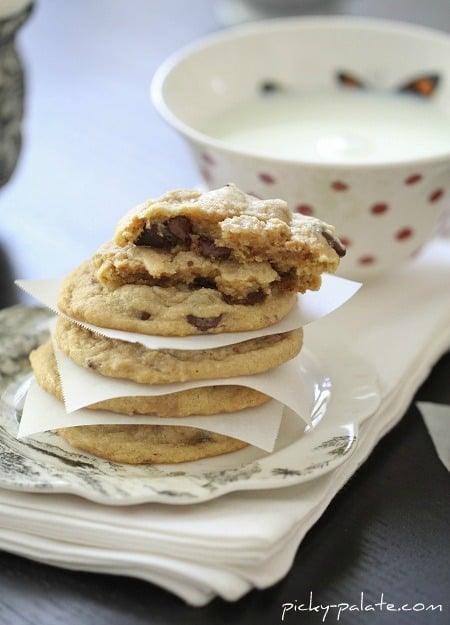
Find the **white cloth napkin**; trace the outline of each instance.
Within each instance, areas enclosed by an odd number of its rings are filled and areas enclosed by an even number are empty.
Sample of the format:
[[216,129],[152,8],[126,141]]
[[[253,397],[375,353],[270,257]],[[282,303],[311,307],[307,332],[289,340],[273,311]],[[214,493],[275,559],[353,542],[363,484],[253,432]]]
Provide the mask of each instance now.
[[342,340],[343,346],[360,352],[379,372],[383,400],[377,412],[362,424],[357,450],[336,470],[304,484],[275,490],[233,493],[198,505],[172,506],[150,504],[126,507],[107,507],[67,495],[47,495],[0,491],[0,547],[37,560],[68,568],[130,575],[151,581],[175,593],[193,605],[202,606],[217,595],[228,600],[236,600],[254,587],[264,588],[275,583],[288,572],[298,547],[306,533],[324,511],[334,496],[370,453],[377,442],[403,415],[419,385],[426,378],[435,362],[450,347],[450,241],[436,240],[409,266],[384,279],[365,285],[356,296],[341,309],[307,328],[305,342],[313,351],[315,343]]

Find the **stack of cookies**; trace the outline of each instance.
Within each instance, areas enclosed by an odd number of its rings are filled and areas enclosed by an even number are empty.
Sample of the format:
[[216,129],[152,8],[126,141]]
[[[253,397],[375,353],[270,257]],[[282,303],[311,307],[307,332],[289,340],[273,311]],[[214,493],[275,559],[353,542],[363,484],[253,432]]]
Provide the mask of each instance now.
[[[172,337],[239,332],[269,328],[286,316],[297,303],[298,293],[320,288],[322,272],[335,272],[344,251],[332,227],[315,218],[292,214],[283,200],[260,200],[244,193],[231,184],[214,191],[176,190],[138,206],[119,222],[114,238],[64,280],[58,304],[63,315],[58,318],[54,338],[57,347],[78,365],[114,379],[124,379],[147,385],[229,378],[231,384],[203,386],[166,394],[108,399],[88,407],[129,415],[151,415],[162,418],[161,425],[132,424],[79,426],[60,429],[59,434],[77,448],[114,461],[129,463],[168,463],[188,461],[238,450],[247,444],[239,440],[194,427],[164,425],[164,418],[229,413],[259,406],[270,400],[270,396],[250,388],[233,384],[233,377],[267,371],[295,357],[302,348],[302,329],[264,335],[226,345],[209,349],[150,349],[141,343],[114,339],[87,328],[83,324],[141,334]],[[31,353],[31,363],[39,385],[62,401],[63,397],[52,341]]]

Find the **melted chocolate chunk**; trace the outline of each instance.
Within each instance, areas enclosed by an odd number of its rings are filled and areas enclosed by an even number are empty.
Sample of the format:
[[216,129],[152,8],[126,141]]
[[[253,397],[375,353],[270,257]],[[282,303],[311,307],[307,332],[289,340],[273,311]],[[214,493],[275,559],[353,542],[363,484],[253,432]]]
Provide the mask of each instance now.
[[212,240],[205,237],[199,237],[196,243],[196,248],[199,254],[206,258],[213,260],[224,260],[228,259],[231,253],[231,249],[227,247],[217,246]]
[[246,297],[244,303],[246,305],[252,305],[263,302],[266,298],[266,295],[262,289],[257,290],[249,293]]
[[206,331],[214,328],[218,325],[222,318],[222,314],[216,317],[199,317],[192,315],[187,315],[186,319],[187,319],[188,323],[192,325],[201,331]]
[[192,225],[190,221],[186,216],[179,215],[170,219],[166,222],[167,228],[171,234],[181,241],[184,242],[190,242],[190,236],[192,233]]
[[214,279],[203,277],[196,277],[189,285],[189,290],[194,290],[202,288],[217,289]]
[[163,223],[152,225],[148,228],[143,229],[141,233],[134,243],[138,246],[145,246],[160,249],[169,249],[180,243],[189,243],[192,230],[192,225],[189,219],[181,215],[169,219]]
[[249,293],[243,298],[233,298],[227,295],[222,293],[222,297],[227,304],[251,305],[250,306],[265,301],[266,295],[262,289],[257,290]]
[[140,319],[144,321],[149,320],[151,316],[150,313],[146,312],[147,311],[142,311],[140,314]]
[[339,240],[339,239],[330,234],[327,230],[323,230],[322,233],[328,244],[332,247],[339,257],[344,257],[346,254],[346,249]]
[[160,249],[169,249],[176,244],[176,239],[164,228],[159,229],[157,224],[153,224],[150,228],[145,228],[134,243],[138,246],[145,246]]

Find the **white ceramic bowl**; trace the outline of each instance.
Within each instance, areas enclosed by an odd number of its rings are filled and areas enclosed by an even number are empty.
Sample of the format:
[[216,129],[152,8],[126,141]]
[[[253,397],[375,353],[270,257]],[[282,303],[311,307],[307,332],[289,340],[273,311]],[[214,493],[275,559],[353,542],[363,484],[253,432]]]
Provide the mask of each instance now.
[[[189,144],[206,186],[212,189],[232,181],[243,190],[261,197],[280,197],[288,202],[292,210],[316,215],[334,226],[349,250],[341,265],[341,275],[364,280],[391,270],[408,260],[433,235],[448,203],[450,190],[450,37],[435,30],[383,20],[341,17],[306,17],[262,21],[231,29],[197,42],[168,59],[157,71],[152,82],[152,96],[155,107]],[[412,121],[406,150],[394,151],[398,143],[395,133],[404,121],[402,112],[387,141],[373,153],[345,147],[344,159],[336,155],[335,137],[331,135],[331,156],[325,151],[312,157],[293,150],[286,155],[282,148],[290,142],[283,140],[277,148],[240,144],[216,134],[221,122],[226,126],[233,111],[249,103],[286,96],[299,98],[328,92],[330,101],[349,93],[389,95],[412,83],[418,88],[424,87],[426,95],[402,94],[404,102],[419,102],[426,112],[426,122],[440,120],[436,145],[426,145],[430,133]],[[364,83],[365,90],[350,89],[359,81]],[[325,128],[330,113],[325,111],[322,118]],[[356,121],[360,108],[350,110]],[[264,139],[265,126],[258,130]],[[330,145],[329,135],[325,147]]]

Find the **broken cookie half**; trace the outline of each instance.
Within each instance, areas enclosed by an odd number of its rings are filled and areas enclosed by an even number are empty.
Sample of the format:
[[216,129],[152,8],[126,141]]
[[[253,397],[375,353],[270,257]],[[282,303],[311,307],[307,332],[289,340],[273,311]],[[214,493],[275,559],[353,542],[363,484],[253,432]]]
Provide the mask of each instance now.
[[[190,334],[230,332],[267,327],[284,317],[294,305],[297,293],[320,289],[322,273],[335,273],[345,249],[335,235],[333,227],[316,218],[291,214],[286,203],[281,199],[260,200],[239,190],[235,185],[229,184],[219,189],[203,193],[197,190],[176,190],[141,205],[131,211],[119,221],[113,240],[101,247],[88,264],[76,272],[64,283],[60,304],[64,313],[99,325],[99,317],[104,316],[105,325],[151,334],[186,335]],[[94,308],[96,319],[91,316]]]
[[240,299],[262,297],[270,293],[273,285],[289,290],[301,292],[320,287],[320,277],[323,272],[334,272],[346,250],[335,236],[333,227],[316,218],[291,214],[286,203],[280,199],[261,200],[246,194],[231,184],[216,190],[203,193],[193,190],[179,190],[170,192],[155,200],[150,200],[127,214],[118,224],[113,243],[105,247],[96,255],[97,275],[102,283],[113,288],[125,284],[141,284],[171,286],[182,283],[197,287],[217,288],[225,297]]

